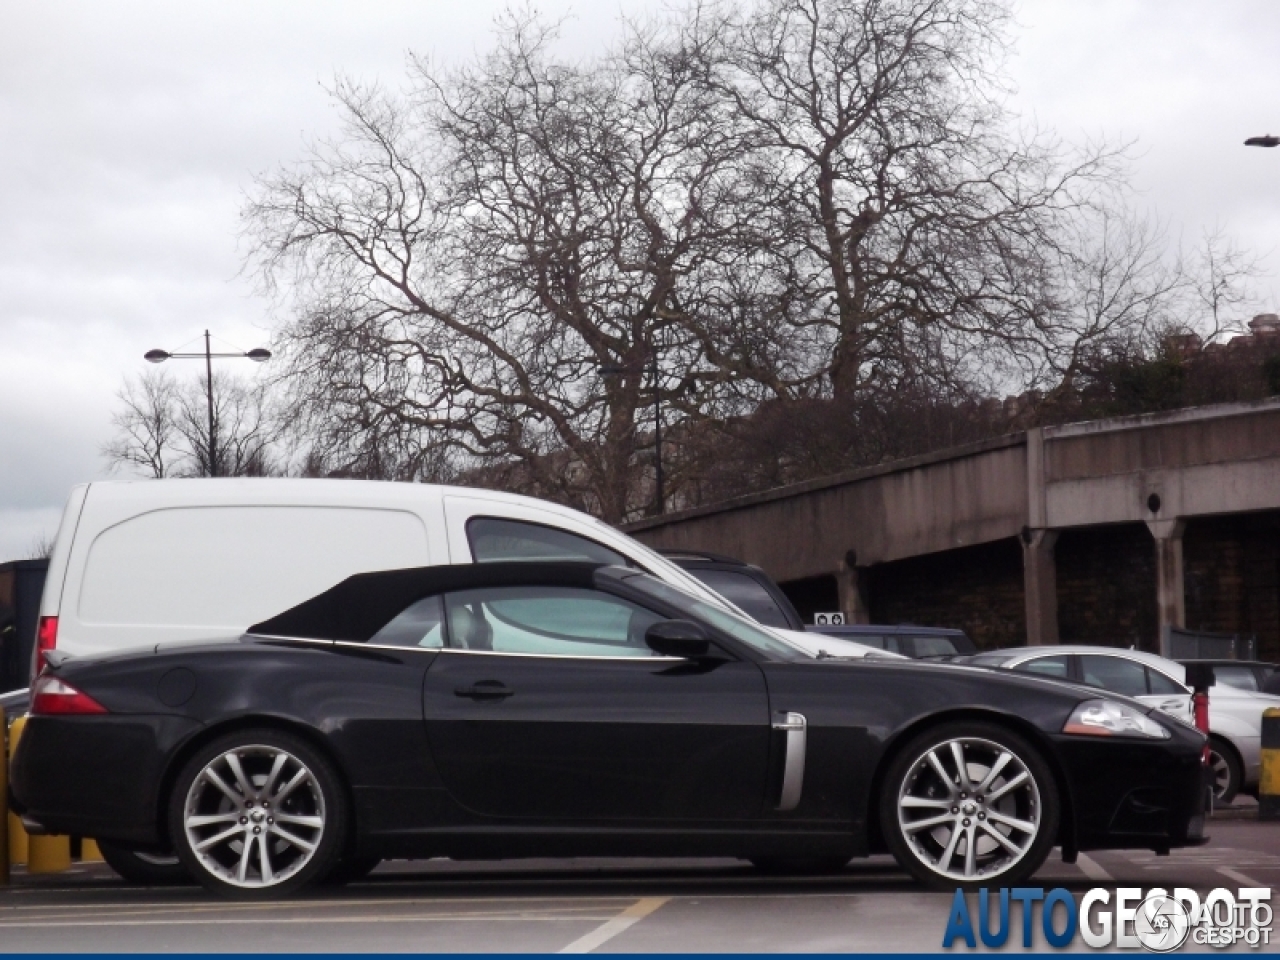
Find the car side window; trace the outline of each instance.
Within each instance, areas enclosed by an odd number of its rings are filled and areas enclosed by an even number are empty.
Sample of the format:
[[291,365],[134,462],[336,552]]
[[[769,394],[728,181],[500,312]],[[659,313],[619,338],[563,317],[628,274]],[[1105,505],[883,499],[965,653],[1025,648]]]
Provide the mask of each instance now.
[[1242,666],[1214,665],[1214,673],[1216,682],[1231,687],[1248,691],[1257,691],[1259,688],[1256,675],[1251,668]]
[[745,574],[722,570],[690,569],[689,573],[760,623],[781,628],[790,628],[790,622],[772,595],[755,579]]
[[1019,672],[1023,672],[1061,679],[1067,679],[1069,675],[1068,657],[1064,656],[1049,656],[1026,661],[1015,665],[1012,669]]
[[1188,693],[1183,687],[1162,673],[1151,668],[1147,668],[1147,677],[1151,695],[1180,695],[1184,696]]
[[915,658],[923,658],[939,656],[952,656],[958,653],[955,645],[949,638],[932,636],[917,636],[908,638],[903,638],[904,652]]
[[535,523],[492,517],[474,517],[467,522],[466,531],[474,562],[519,561],[589,561],[613,565],[634,566],[625,556],[590,539],[553,527]]
[[370,644],[401,647],[440,648],[444,646],[443,623],[443,604],[440,596],[432,596],[416,601],[394,618],[369,639]]
[[448,594],[445,601],[451,648],[521,654],[634,658],[655,656],[644,640],[647,628],[665,617],[617,597],[591,589],[548,587],[487,588]]
[[1119,657],[1112,656],[1082,655],[1080,659],[1083,677],[1086,684],[1129,696],[1144,696],[1148,694],[1146,670],[1142,664]]

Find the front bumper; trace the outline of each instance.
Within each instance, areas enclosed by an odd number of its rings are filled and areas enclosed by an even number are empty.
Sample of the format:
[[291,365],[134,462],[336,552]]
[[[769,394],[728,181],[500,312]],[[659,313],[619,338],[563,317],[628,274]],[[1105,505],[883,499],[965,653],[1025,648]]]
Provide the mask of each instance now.
[[1177,847],[1203,845],[1206,808],[1205,770],[1202,760],[1203,736],[1194,730],[1178,727],[1167,741],[1085,737],[1062,735],[1054,739],[1066,770],[1074,812],[1076,849],[1150,849],[1162,852]]

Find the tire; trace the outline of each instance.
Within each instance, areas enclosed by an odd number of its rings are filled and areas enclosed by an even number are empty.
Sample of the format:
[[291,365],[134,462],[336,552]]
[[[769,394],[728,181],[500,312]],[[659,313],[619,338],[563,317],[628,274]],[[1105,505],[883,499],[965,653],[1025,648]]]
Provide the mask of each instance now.
[[[981,886],[1014,886],[1031,877],[1044,862],[1057,838],[1061,806],[1052,772],[1038,750],[1021,737],[994,723],[960,722],[940,725],[914,738],[898,751],[887,770],[881,795],[880,820],[883,834],[899,865],[919,881],[938,890],[975,889]],[[957,744],[963,757],[963,779],[955,751]]]
[[275,729],[249,729],[230,733],[206,745],[191,758],[177,777],[169,805],[169,826],[176,853],[194,878],[203,886],[225,898],[245,900],[274,899],[295,892],[331,872],[338,863],[345,841],[348,805],[339,773],[322,753],[302,738]]
[[762,873],[781,876],[812,876],[832,874],[842,871],[852,858],[833,856],[826,857],[791,858],[787,857],[767,857],[751,858],[750,863]]
[[1220,737],[1210,736],[1210,773],[1215,805],[1230,805],[1240,791],[1243,779],[1242,765],[1233,747]]
[[382,862],[379,858],[366,857],[342,858],[320,882],[323,886],[343,886],[363,880]]
[[129,882],[144,886],[162,886],[189,885],[194,883],[192,876],[176,855],[172,853],[166,854],[135,850],[117,845],[108,841],[98,841],[98,847],[105,861],[116,873]]

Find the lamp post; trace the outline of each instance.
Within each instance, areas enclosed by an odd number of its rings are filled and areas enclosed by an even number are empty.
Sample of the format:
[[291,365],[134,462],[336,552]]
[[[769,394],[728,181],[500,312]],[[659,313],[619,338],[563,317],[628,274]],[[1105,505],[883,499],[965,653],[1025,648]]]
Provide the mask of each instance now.
[[655,458],[655,514],[665,513],[664,477],[662,464],[661,407],[661,374],[658,361],[658,354],[655,349],[647,359],[649,364],[602,364],[598,370],[603,377],[613,377],[628,373],[643,373],[647,367],[653,378],[654,394]]
[[272,356],[271,352],[263,348],[256,348],[246,352],[212,352],[210,334],[208,330],[204,331],[205,351],[197,353],[173,353],[160,349],[151,349],[143,357],[149,362],[158,364],[170,359],[203,359],[206,364],[206,392],[208,416],[209,476],[214,477],[218,476],[217,449],[212,380],[212,358],[246,358],[256,362],[264,362]]

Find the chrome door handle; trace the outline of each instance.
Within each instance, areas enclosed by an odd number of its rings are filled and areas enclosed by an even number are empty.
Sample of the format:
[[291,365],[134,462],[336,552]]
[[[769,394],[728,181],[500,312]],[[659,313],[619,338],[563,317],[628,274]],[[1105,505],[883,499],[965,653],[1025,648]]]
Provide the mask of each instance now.
[[508,688],[499,681],[480,681],[469,687],[460,687],[455,689],[455,696],[478,700],[495,700],[504,699],[513,695],[514,691]]
[[772,724],[772,728],[786,733],[785,754],[782,787],[779,802],[776,809],[780,811],[794,810],[799,804],[802,793],[804,775],[807,731],[807,720],[802,714],[791,712],[780,712]]

